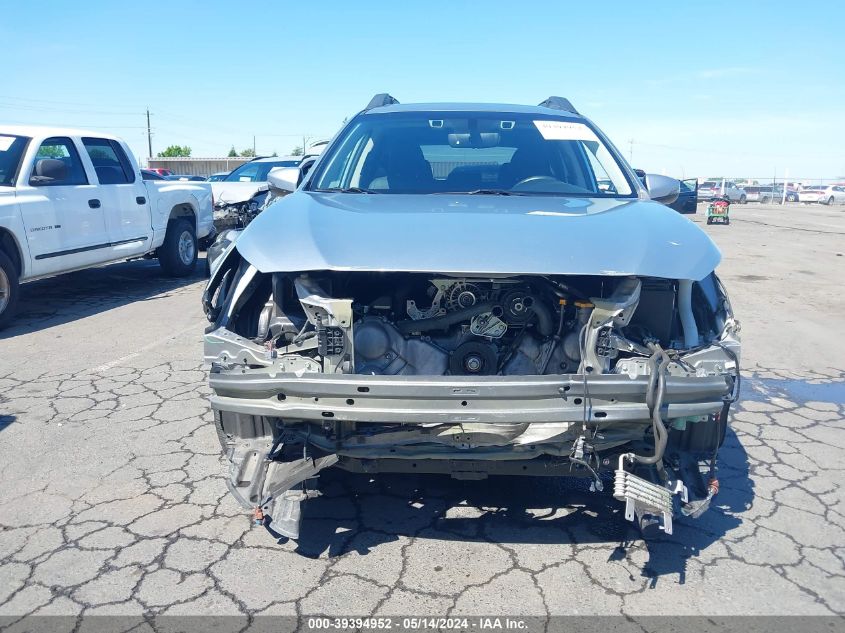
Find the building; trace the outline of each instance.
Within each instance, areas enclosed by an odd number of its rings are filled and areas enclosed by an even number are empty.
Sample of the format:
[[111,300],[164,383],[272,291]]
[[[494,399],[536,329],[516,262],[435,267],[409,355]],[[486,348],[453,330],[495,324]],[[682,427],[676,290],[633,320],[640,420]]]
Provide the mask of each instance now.
[[148,159],[148,168],[166,169],[175,174],[182,174],[202,176],[206,177],[219,172],[228,172],[253,159],[249,157],[231,157],[209,158],[181,157],[158,157]]

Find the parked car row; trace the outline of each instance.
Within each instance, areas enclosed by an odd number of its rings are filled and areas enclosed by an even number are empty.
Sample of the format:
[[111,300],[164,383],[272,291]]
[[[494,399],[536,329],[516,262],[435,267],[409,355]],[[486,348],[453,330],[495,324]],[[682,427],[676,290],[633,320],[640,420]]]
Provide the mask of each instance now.
[[212,181],[211,177],[207,178],[203,176],[190,175],[184,174],[174,174],[165,169],[152,169],[149,168],[140,170],[143,180],[165,180],[191,182],[201,182]]
[[845,186],[835,185],[808,185],[798,188],[788,185],[784,194],[784,184],[752,185],[739,186],[733,181],[716,179],[704,181],[698,185],[698,199],[704,201],[708,201],[718,198],[726,198],[733,202],[744,204],[748,202],[757,202],[765,204],[787,202],[820,203],[830,205],[845,203]]

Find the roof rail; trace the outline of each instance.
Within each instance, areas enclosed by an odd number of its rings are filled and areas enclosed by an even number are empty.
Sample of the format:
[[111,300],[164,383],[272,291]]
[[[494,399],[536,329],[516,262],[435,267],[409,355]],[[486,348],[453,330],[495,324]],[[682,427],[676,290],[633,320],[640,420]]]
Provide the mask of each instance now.
[[555,96],[551,96],[538,105],[541,107],[545,107],[560,110],[567,111],[573,114],[579,114],[569,100],[565,98]]
[[364,111],[379,107],[397,104],[399,103],[399,101],[387,93],[379,93],[374,96],[368,104]]

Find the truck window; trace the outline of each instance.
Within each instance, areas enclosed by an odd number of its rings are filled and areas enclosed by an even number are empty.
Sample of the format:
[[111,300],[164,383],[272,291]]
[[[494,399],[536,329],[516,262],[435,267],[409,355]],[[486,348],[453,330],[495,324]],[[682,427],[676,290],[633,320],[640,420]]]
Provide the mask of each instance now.
[[52,137],[43,141],[36,155],[30,178],[30,185],[37,186],[86,185],[88,181],[78,153],[72,141],[66,137]]
[[100,138],[83,137],[82,141],[94,166],[99,183],[104,185],[113,184],[125,184],[134,182],[135,178],[134,170],[119,143],[112,140]]
[[17,177],[20,164],[25,150],[30,139],[26,137],[14,135],[6,135],[0,134],[0,186],[13,186]]

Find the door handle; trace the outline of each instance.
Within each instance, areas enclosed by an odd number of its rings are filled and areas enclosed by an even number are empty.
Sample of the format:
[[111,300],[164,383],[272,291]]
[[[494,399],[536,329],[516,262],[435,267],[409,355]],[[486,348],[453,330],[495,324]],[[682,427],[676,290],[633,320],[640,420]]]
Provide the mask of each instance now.
[[96,199],[89,199],[88,202],[89,207],[93,209],[100,208],[101,204],[100,200]]
[[136,196],[136,203],[140,205],[142,205],[146,203],[146,198],[142,196],[138,196],[137,198]]

